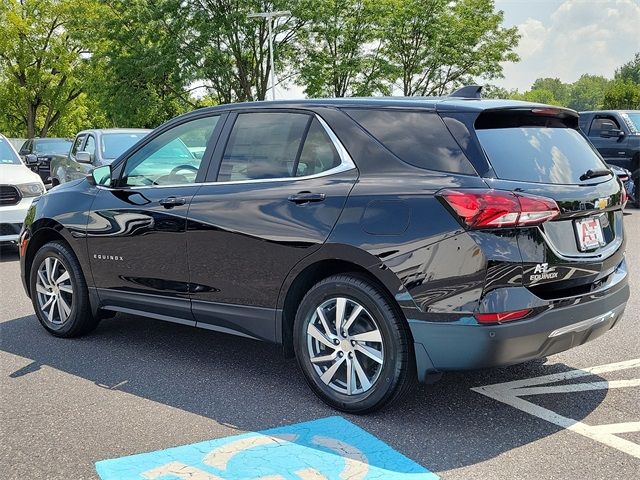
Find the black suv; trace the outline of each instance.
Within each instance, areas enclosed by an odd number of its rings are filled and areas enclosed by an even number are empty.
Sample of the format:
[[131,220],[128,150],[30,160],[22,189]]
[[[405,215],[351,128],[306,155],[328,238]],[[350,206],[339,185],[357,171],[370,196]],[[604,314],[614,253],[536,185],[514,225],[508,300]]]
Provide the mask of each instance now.
[[235,104],[199,110],[167,122],[135,145],[112,164],[95,169],[89,177],[64,184],[42,196],[29,212],[20,241],[22,277],[41,324],[54,335],[67,338],[92,331],[100,319],[119,311],[282,344],[285,355],[295,355],[308,384],[324,401],[343,411],[370,412],[399,397],[417,379],[430,380],[443,371],[512,364],[542,357],[585,343],[612,328],[621,317],[629,295],[625,260],[621,185],[579,131],[576,111],[521,102],[446,97],[313,100]]

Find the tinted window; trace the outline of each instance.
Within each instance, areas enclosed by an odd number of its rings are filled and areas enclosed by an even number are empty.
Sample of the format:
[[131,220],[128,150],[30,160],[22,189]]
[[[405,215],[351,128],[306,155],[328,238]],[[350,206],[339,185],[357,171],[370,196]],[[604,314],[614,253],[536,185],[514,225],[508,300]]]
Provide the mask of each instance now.
[[434,113],[386,110],[358,109],[347,109],[347,113],[395,155],[405,162],[421,168],[454,173],[475,174],[475,171],[447,129],[440,117]]
[[103,159],[114,160],[140,140],[146,136],[148,132],[136,132],[134,133],[109,133],[101,135],[101,151]]
[[331,169],[340,165],[340,157],[327,133],[318,120],[314,118],[309,128],[297,165],[295,176],[302,176],[315,175]]
[[35,149],[36,153],[41,154],[50,155],[55,154],[60,155],[64,155],[68,154],[72,144],[72,142],[68,140],[61,139],[59,140],[54,140],[38,141],[34,142]]
[[621,116],[625,121],[631,132],[637,133],[640,132],[640,113],[636,113],[630,112],[626,113],[621,113]]
[[581,183],[579,177],[589,169],[596,170],[606,167],[580,133],[572,128],[554,128],[530,126],[521,127],[480,129],[475,131],[498,177],[502,179],[540,183],[563,184],[572,184]]
[[0,164],[10,164],[21,165],[22,163],[18,156],[15,153],[9,144],[8,141],[3,138],[0,138]]
[[612,117],[602,117],[598,118],[595,118],[592,122],[589,134],[590,137],[600,137],[601,132],[606,132],[610,131],[614,129],[620,129],[620,126],[616,120]]
[[247,113],[239,114],[235,122],[225,149],[217,181],[234,181],[254,179],[281,178],[292,177],[298,152],[308,123],[312,117],[304,114],[280,113]]
[[160,185],[173,185],[194,183],[200,166],[202,155],[193,154],[190,149],[205,150],[218,120],[218,116],[197,119],[177,126],[161,134],[135,153],[128,159],[123,172],[122,184],[129,186]]

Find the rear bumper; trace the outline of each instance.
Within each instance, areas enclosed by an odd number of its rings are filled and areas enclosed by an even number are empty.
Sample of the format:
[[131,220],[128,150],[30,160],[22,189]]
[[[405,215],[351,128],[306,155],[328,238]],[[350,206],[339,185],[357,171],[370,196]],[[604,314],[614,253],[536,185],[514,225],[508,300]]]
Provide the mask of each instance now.
[[549,309],[530,319],[497,325],[464,324],[464,322],[446,323],[426,322],[415,320],[408,321],[414,338],[419,380],[423,380],[428,373],[440,371],[474,369],[515,364],[557,353],[585,343],[596,338],[612,328],[622,317],[629,295],[626,271],[624,277],[613,286],[593,297],[570,305],[556,307],[549,304]]

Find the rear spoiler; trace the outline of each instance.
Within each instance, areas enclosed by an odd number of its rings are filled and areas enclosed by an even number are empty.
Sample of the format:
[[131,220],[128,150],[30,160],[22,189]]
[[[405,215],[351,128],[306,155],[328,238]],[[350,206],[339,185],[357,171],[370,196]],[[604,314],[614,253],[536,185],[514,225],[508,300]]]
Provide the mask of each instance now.
[[481,92],[483,87],[480,85],[472,85],[468,86],[465,86],[458,89],[448,95],[448,97],[466,98],[470,98],[481,99],[482,97]]

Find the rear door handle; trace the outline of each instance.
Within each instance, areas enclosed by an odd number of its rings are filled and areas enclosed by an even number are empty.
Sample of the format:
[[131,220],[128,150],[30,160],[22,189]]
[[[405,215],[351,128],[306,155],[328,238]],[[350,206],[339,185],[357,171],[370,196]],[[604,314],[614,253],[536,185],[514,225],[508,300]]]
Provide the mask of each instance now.
[[322,193],[302,192],[298,192],[300,193],[290,195],[288,198],[289,201],[298,204],[303,204],[313,202],[320,202],[325,200],[326,195]]
[[168,209],[172,208],[176,206],[181,206],[185,204],[186,204],[186,198],[182,197],[176,197],[172,196],[160,200],[159,203],[161,205]]

